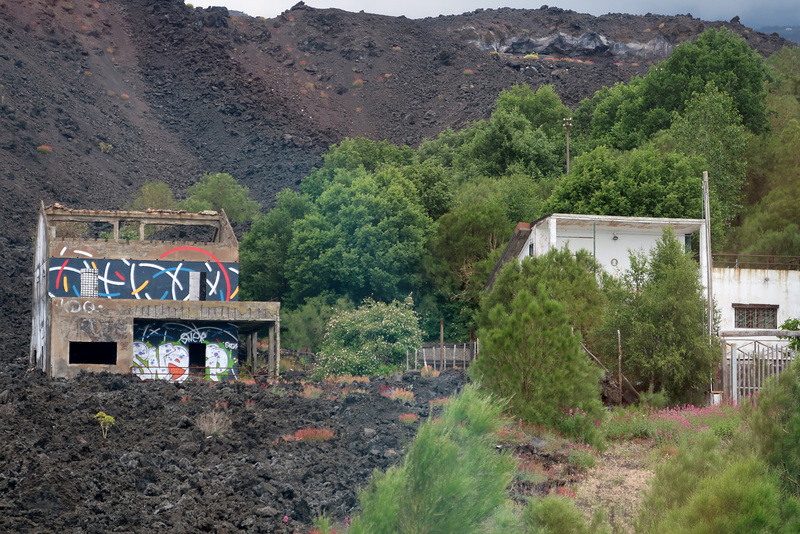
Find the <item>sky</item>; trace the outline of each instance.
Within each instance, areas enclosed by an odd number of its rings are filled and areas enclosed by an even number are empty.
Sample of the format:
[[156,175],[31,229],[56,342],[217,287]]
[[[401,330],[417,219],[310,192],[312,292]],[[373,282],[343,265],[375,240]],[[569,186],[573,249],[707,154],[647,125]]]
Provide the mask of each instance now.
[[[800,25],[800,0],[669,0],[665,1],[645,0],[608,0],[604,2],[593,0],[560,0],[549,5],[595,15],[610,13],[644,14],[649,13],[670,15],[691,13],[696,18],[728,21],[738,14],[744,25],[757,29],[764,26]],[[404,0],[305,0],[307,5],[318,8],[333,7],[353,12],[364,11],[372,13],[413,18],[463,13],[480,8],[493,8],[506,7],[535,9],[541,6],[546,0],[541,3],[519,0]],[[295,4],[298,0],[209,0],[215,5],[222,5],[230,9],[244,12],[253,16],[275,17]],[[193,5],[206,8],[208,0],[193,0]]]

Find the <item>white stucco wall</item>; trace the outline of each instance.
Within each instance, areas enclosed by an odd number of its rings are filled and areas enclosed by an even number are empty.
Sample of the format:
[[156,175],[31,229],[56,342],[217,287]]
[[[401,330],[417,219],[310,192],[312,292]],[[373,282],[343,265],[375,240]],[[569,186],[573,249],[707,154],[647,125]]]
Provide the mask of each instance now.
[[785,270],[714,268],[712,272],[712,285],[715,303],[720,313],[720,330],[735,330],[733,304],[778,305],[777,322],[779,327],[787,318],[800,317],[800,272]]

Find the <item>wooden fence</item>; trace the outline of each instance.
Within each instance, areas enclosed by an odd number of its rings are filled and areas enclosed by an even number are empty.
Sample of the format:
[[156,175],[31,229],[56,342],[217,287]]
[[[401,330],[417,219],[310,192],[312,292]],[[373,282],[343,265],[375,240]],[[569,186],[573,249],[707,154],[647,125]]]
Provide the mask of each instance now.
[[722,374],[723,390],[726,398],[730,398],[734,402],[738,402],[742,399],[753,395],[762,388],[768,378],[779,375],[795,357],[795,353],[785,343],[777,344],[767,344],[759,341],[741,342],[725,342],[723,344],[723,357]]
[[426,365],[430,366],[432,369],[440,371],[456,367],[465,368],[475,359],[477,352],[477,342],[470,343],[450,344],[424,346],[419,350],[407,353],[407,358],[406,369],[420,370]]

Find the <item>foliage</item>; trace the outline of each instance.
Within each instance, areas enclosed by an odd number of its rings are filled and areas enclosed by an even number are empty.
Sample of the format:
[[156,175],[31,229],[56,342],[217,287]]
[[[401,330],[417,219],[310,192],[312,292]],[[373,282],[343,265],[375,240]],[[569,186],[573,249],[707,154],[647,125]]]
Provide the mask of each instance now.
[[[751,150],[749,156],[761,169],[764,177],[749,176],[750,180],[762,181],[762,189],[767,191],[756,203],[744,210],[742,224],[734,231],[731,248],[746,254],[800,255],[800,204],[796,200],[800,195],[800,153],[795,148],[800,145],[800,121],[791,119],[780,134],[771,140],[760,139]],[[755,195],[760,195],[764,191],[757,191]]]
[[341,297],[331,304],[330,299],[320,296],[310,298],[301,306],[295,309],[282,312],[281,317],[282,329],[285,328],[285,332],[282,336],[281,341],[282,345],[297,350],[309,350],[316,353],[322,347],[326,328],[331,318],[339,311],[350,311],[355,307],[351,301],[345,297]]
[[[600,372],[589,360],[580,345],[579,338],[572,334],[565,306],[551,299],[542,283],[534,295],[526,289],[520,289],[510,301],[500,301],[490,309],[480,331],[482,343],[481,357],[470,368],[487,389],[509,400],[509,407],[512,413],[529,422],[557,428],[589,443],[599,444],[599,436],[595,430],[594,421],[603,418],[603,409],[599,396]],[[572,418],[565,424],[566,410],[576,410],[587,413],[589,417]]]
[[191,212],[197,212],[207,210],[219,211],[223,209],[230,220],[237,223],[244,223],[255,217],[259,210],[258,204],[250,198],[249,191],[246,187],[241,185],[229,173],[207,173],[200,178],[198,182],[187,189],[187,197],[180,205],[182,209]]
[[482,300],[477,316],[478,327],[485,329],[488,325],[489,313],[497,305],[508,306],[522,290],[527,290],[530,294],[537,295],[541,290],[550,299],[560,302],[566,309],[569,324],[584,335],[602,320],[606,304],[606,300],[597,280],[601,267],[585,249],[573,253],[565,248],[560,250],[553,249],[543,256],[525,258],[521,263],[511,262],[505,264],[496,277],[493,288]]
[[139,193],[130,203],[126,204],[125,209],[135,211],[147,211],[148,209],[165,210],[176,210],[178,203],[174,198],[173,193],[169,186],[162,182],[146,182],[142,187]]
[[683,113],[675,118],[669,131],[675,142],[675,149],[687,155],[697,155],[703,157],[708,164],[710,196],[713,200],[711,210],[715,221],[729,225],[739,213],[742,191],[746,173],[746,163],[743,156],[748,144],[749,134],[744,126],[731,97],[718,89],[710,82],[703,93],[694,93],[687,104]]
[[409,293],[414,289],[432,222],[423,211],[415,186],[396,169],[389,167],[371,175],[362,170],[336,172],[334,179],[316,199],[310,212],[294,223],[285,266],[290,289],[289,305],[299,305],[308,297],[319,295],[347,296],[356,303],[366,297],[388,301]]
[[247,300],[267,300],[283,299],[288,292],[289,283],[285,267],[293,234],[293,224],[311,211],[311,204],[308,198],[287,189],[277,194],[275,206],[264,216],[258,217],[253,223],[250,231],[244,234],[240,248],[240,282],[242,289],[242,297]]
[[109,429],[115,424],[115,418],[109,415],[104,412],[100,411],[94,417],[98,422],[101,428],[102,434],[104,438],[107,438],[107,434]]
[[664,390],[674,401],[683,398],[691,389],[705,384],[719,355],[719,344],[710,340],[704,331],[706,306],[697,265],[685,251],[671,229],[665,228],[662,237],[647,257],[640,253],[631,252],[631,267],[619,281],[607,280],[606,287],[611,305],[604,324],[592,335],[600,352],[616,363],[618,350],[617,330],[621,332],[623,362],[623,373],[656,390]]
[[[354,534],[384,532],[409,532],[426,533],[449,532],[469,533],[480,532],[483,522],[497,519],[494,513],[507,505],[506,488],[512,479],[516,464],[509,455],[496,452],[493,441],[493,432],[501,422],[500,416],[503,406],[500,402],[479,392],[475,386],[467,385],[461,394],[444,408],[440,418],[427,420],[420,428],[401,465],[389,469],[386,473],[376,472],[370,484],[360,495],[361,515],[353,519],[350,531]],[[503,520],[506,525],[509,519],[506,514]]]
[[705,166],[702,158],[672,152],[664,154],[652,147],[636,149],[628,153],[619,155],[605,147],[599,147],[576,159],[571,173],[557,184],[547,204],[546,212],[678,218],[700,218],[702,198],[702,183],[700,179]]
[[769,474],[765,466],[756,457],[741,457],[718,450],[719,444],[712,435],[702,435],[695,447],[682,447],[675,458],[656,467],[656,474],[640,515],[637,532],[652,533],[699,532],[728,532],[744,534],[754,532],[778,532],[781,527],[781,494],[775,477]]
[[[789,330],[800,331],[800,318],[789,318],[780,325],[780,329],[785,330]],[[790,339],[788,344],[789,348],[795,351],[800,351],[800,337],[780,337],[783,339]]]
[[360,307],[353,311],[341,311],[334,315],[328,324],[322,349],[318,355],[315,376],[321,377],[346,374],[357,375],[369,375],[378,372],[381,365],[398,365],[405,362],[406,351],[418,350],[422,343],[422,333],[419,327],[419,319],[413,308],[413,299],[409,296],[402,302],[394,301],[389,304],[366,299]]
[[607,418],[602,427],[602,431],[608,440],[634,440],[647,439],[658,445],[670,445],[692,443],[700,433],[709,431],[719,438],[727,440],[739,435],[746,429],[739,407],[725,402],[725,405],[698,407],[690,405],[662,408],[657,408],[646,406],[633,406],[616,410]]
[[497,100],[495,110],[509,112],[524,116],[533,128],[542,128],[548,138],[563,137],[563,119],[570,117],[571,113],[568,107],[563,104],[560,98],[556,93],[552,85],[541,85],[535,91],[527,84],[513,86],[502,91]]
[[670,57],[647,75],[643,96],[643,108],[660,107],[670,113],[674,111],[682,113],[694,93],[702,93],[710,81],[733,99],[734,106],[742,118],[742,123],[753,133],[767,132],[768,126],[765,104],[765,67],[759,54],[748,46],[746,41],[727,28],[711,28],[702,33],[693,43],[686,42],[676,47]]
[[563,534],[567,533],[582,534],[601,534],[609,532],[607,527],[602,524],[602,515],[596,514],[591,523],[587,525],[580,510],[576,506],[573,499],[565,496],[549,495],[543,498],[533,499],[528,503],[523,515],[524,529],[525,534]]
[[769,378],[756,397],[743,404],[744,417],[748,424],[756,449],[762,458],[778,472],[786,490],[796,496],[800,496],[800,360],[796,359],[778,377]]

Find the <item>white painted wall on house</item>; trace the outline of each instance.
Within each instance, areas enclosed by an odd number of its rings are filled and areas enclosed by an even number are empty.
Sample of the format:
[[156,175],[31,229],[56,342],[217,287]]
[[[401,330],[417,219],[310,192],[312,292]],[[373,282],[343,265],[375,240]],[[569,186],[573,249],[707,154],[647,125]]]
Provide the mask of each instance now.
[[712,272],[712,284],[715,303],[720,313],[720,331],[735,330],[735,312],[732,304],[777,305],[777,324],[778,328],[786,319],[800,316],[800,272],[787,270],[714,268]]

